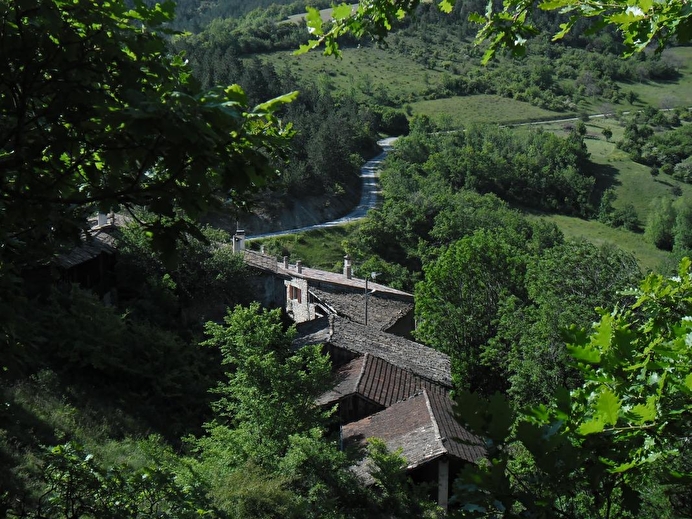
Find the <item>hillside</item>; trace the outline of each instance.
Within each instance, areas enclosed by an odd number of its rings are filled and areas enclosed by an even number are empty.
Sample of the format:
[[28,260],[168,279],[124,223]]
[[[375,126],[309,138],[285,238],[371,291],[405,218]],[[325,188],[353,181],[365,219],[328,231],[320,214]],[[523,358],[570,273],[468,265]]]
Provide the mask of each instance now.
[[[236,519],[440,519],[451,515],[436,505],[455,495],[471,514],[585,518],[689,517],[692,468],[687,438],[692,414],[689,340],[692,265],[677,260],[692,253],[691,48],[677,47],[623,61],[613,32],[588,37],[577,31],[559,45],[538,36],[524,58],[501,55],[487,67],[477,65],[482,51],[469,45],[468,9],[485,7],[481,0],[460,1],[448,17],[423,1],[414,18],[395,24],[386,46],[346,36],[342,62],[313,53],[294,57],[292,51],[306,37],[304,24],[285,21],[305,8],[300,3],[222,0],[182,2],[177,21],[168,2],[149,9],[138,2],[37,2],[10,2],[1,13],[5,70],[0,83],[0,428],[0,516],[12,519]],[[241,242],[223,230],[242,225],[249,233],[338,217],[359,200],[359,169],[383,135],[402,135],[381,169],[381,205],[357,224],[264,242],[266,256],[253,255],[264,270],[251,270],[237,251]],[[400,437],[415,459],[366,436]],[[473,446],[474,456],[452,458],[462,432]],[[418,343],[393,337],[382,328],[396,323]],[[307,276],[316,263],[340,273],[315,276],[310,286]],[[562,20],[538,14],[541,26],[552,30]],[[291,317],[300,309],[309,321],[298,331]],[[384,292],[402,297],[394,302],[379,301]],[[367,304],[380,318],[367,320]],[[170,35],[171,26],[190,31]]]

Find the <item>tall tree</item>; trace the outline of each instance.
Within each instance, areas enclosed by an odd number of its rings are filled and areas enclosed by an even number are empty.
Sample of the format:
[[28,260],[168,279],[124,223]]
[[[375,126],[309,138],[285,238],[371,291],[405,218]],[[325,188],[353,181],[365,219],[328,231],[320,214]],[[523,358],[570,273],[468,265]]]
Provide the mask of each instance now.
[[174,5],[170,0],[150,8],[138,2],[133,9],[125,0],[103,3],[52,0],[9,1],[0,9],[0,58],[4,64],[0,87],[0,264],[27,263],[46,254],[39,244],[53,248],[66,239],[75,239],[83,226],[85,211],[142,206],[171,220],[159,219],[149,225],[154,231],[169,230],[168,234],[155,233],[158,246],[173,246],[173,237],[183,232],[195,232],[195,225],[175,215],[176,208],[193,219],[218,202],[220,196],[242,204],[244,194],[274,177],[269,158],[281,149],[289,133],[274,116],[275,109],[295,96],[291,95],[250,108],[243,90],[234,86],[203,92],[180,55],[170,55],[163,37],[165,23],[172,19]]
[[254,303],[249,307],[237,307],[225,317],[224,324],[208,323],[206,329],[209,338],[204,344],[220,349],[222,356],[222,363],[227,366],[228,381],[220,384],[216,390],[220,397],[214,405],[218,420],[217,424],[231,424],[227,439],[242,463],[248,459],[265,468],[274,469],[280,458],[286,455],[290,442],[289,437],[294,434],[305,434],[324,425],[325,414],[313,402],[327,388],[330,379],[331,365],[327,356],[322,355],[319,345],[294,350],[292,346],[293,330],[285,330],[278,310],[266,311]]
[[418,321],[416,337],[451,356],[455,383],[461,387],[491,392],[504,386],[500,371],[486,372],[482,360],[484,344],[496,334],[500,308],[505,300],[522,292],[525,263],[524,253],[506,233],[489,231],[482,229],[454,243],[435,261],[425,267],[425,280],[416,285],[416,317]]
[[156,216],[147,223],[148,235],[157,250],[172,253],[178,237],[187,232],[203,239],[194,222],[203,212],[226,201],[242,204],[247,194],[278,175],[272,166],[274,156],[281,153],[292,131],[276,118],[275,111],[295,96],[291,94],[250,108],[243,90],[239,86],[218,87],[206,92],[201,90],[181,56],[169,54],[164,37],[166,23],[172,19],[174,3],[167,1],[149,8],[142,2],[101,2],[54,0],[7,0],[0,7],[0,60],[4,65],[0,80],[0,340],[12,361],[27,345],[17,334],[15,309],[23,302],[19,276],[22,269],[47,260],[62,247],[79,241],[89,212],[143,207]]
[[599,518],[648,516],[677,517],[689,515],[689,486],[692,476],[688,439],[692,413],[692,357],[689,346],[692,285],[692,262],[684,258],[676,278],[650,274],[633,293],[633,303],[610,310],[600,309],[601,318],[589,330],[573,328],[567,345],[575,366],[584,378],[584,385],[569,391],[562,387],[551,404],[514,407],[498,395],[488,400],[466,393],[460,395],[457,408],[459,419],[478,434],[487,437],[488,463],[466,466],[456,488],[458,500],[470,517],[526,517]]

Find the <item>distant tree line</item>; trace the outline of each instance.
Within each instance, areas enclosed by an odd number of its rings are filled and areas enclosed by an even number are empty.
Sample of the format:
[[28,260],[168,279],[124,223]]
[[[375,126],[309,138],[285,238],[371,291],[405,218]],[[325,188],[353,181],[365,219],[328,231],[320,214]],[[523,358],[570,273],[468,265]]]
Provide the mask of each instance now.
[[632,160],[650,166],[652,175],[665,174],[683,182],[692,183],[692,163],[689,158],[692,153],[692,130],[689,124],[681,125],[682,120],[688,121],[692,118],[686,109],[667,112],[662,112],[649,107],[629,118],[626,124],[623,139],[618,143],[618,147],[629,153]]

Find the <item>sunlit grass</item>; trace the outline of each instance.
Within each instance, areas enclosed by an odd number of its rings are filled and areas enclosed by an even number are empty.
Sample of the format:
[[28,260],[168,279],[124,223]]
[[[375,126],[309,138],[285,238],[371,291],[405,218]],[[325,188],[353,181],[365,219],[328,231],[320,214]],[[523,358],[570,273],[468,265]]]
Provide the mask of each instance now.
[[411,103],[412,110],[414,115],[427,115],[446,128],[456,128],[471,123],[498,123],[505,124],[559,117],[566,115],[536,107],[528,103],[493,95],[474,95],[462,97],[459,96],[434,100],[427,100]]
[[300,259],[306,267],[316,268],[328,271],[340,272],[345,254],[342,243],[348,236],[358,228],[359,223],[352,223],[342,226],[315,230],[293,235],[249,241],[249,247],[254,250],[259,250],[262,245],[267,254],[280,258],[284,256],[289,256],[291,264]]
[[529,218],[535,219],[539,218],[555,223],[561,230],[567,238],[584,239],[597,245],[611,244],[633,254],[637,260],[643,271],[656,271],[665,260],[669,257],[670,253],[657,249],[645,239],[644,235],[640,233],[634,233],[620,228],[616,229],[593,220],[588,220],[560,215],[548,215],[540,216],[530,215]]

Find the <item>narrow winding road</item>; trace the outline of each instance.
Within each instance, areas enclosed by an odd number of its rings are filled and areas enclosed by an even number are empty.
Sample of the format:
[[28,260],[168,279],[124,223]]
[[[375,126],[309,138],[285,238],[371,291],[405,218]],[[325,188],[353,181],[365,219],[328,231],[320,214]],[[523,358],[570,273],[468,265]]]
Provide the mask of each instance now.
[[312,230],[321,229],[337,226],[364,218],[369,210],[375,208],[379,200],[380,192],[378,179],[382,163],[388,153],[392,148],[397,137],[391,137],[378,141],[378,144],[384,151],[374,158],[366,162],[361,169],[362,191],[360,202],[356,208],[348,214],[338,219],[323,223],[292,229],[247,236],[248,241],[255,239],[290,235]]
[[[380,192],[378,179],[381,165],[387,154],[392,148],[394,143],[398,137],[391,137],[378,141],[378,145],[383,149],[382,153],[365,163],[361,169],[362,193],[360,202],[354,210],[342,218],[327,222],[303,227],[247,236],[248,240],[289,235],[307,231],[337,226],[364,218],[369,210],[375,208],[379,200]],[[554,120],[533,121],[524,123],[517,123],[506,126],[520,126],[537,125],[549,123],[560,123],[577,121],[579,117],[571,117]],[[591,114],[589,118],[602,118],[615,115],[613,114]],[[663,109],[660,111],[668,111],[671,109]],[[622,112],[626,115],[631,112]]]

